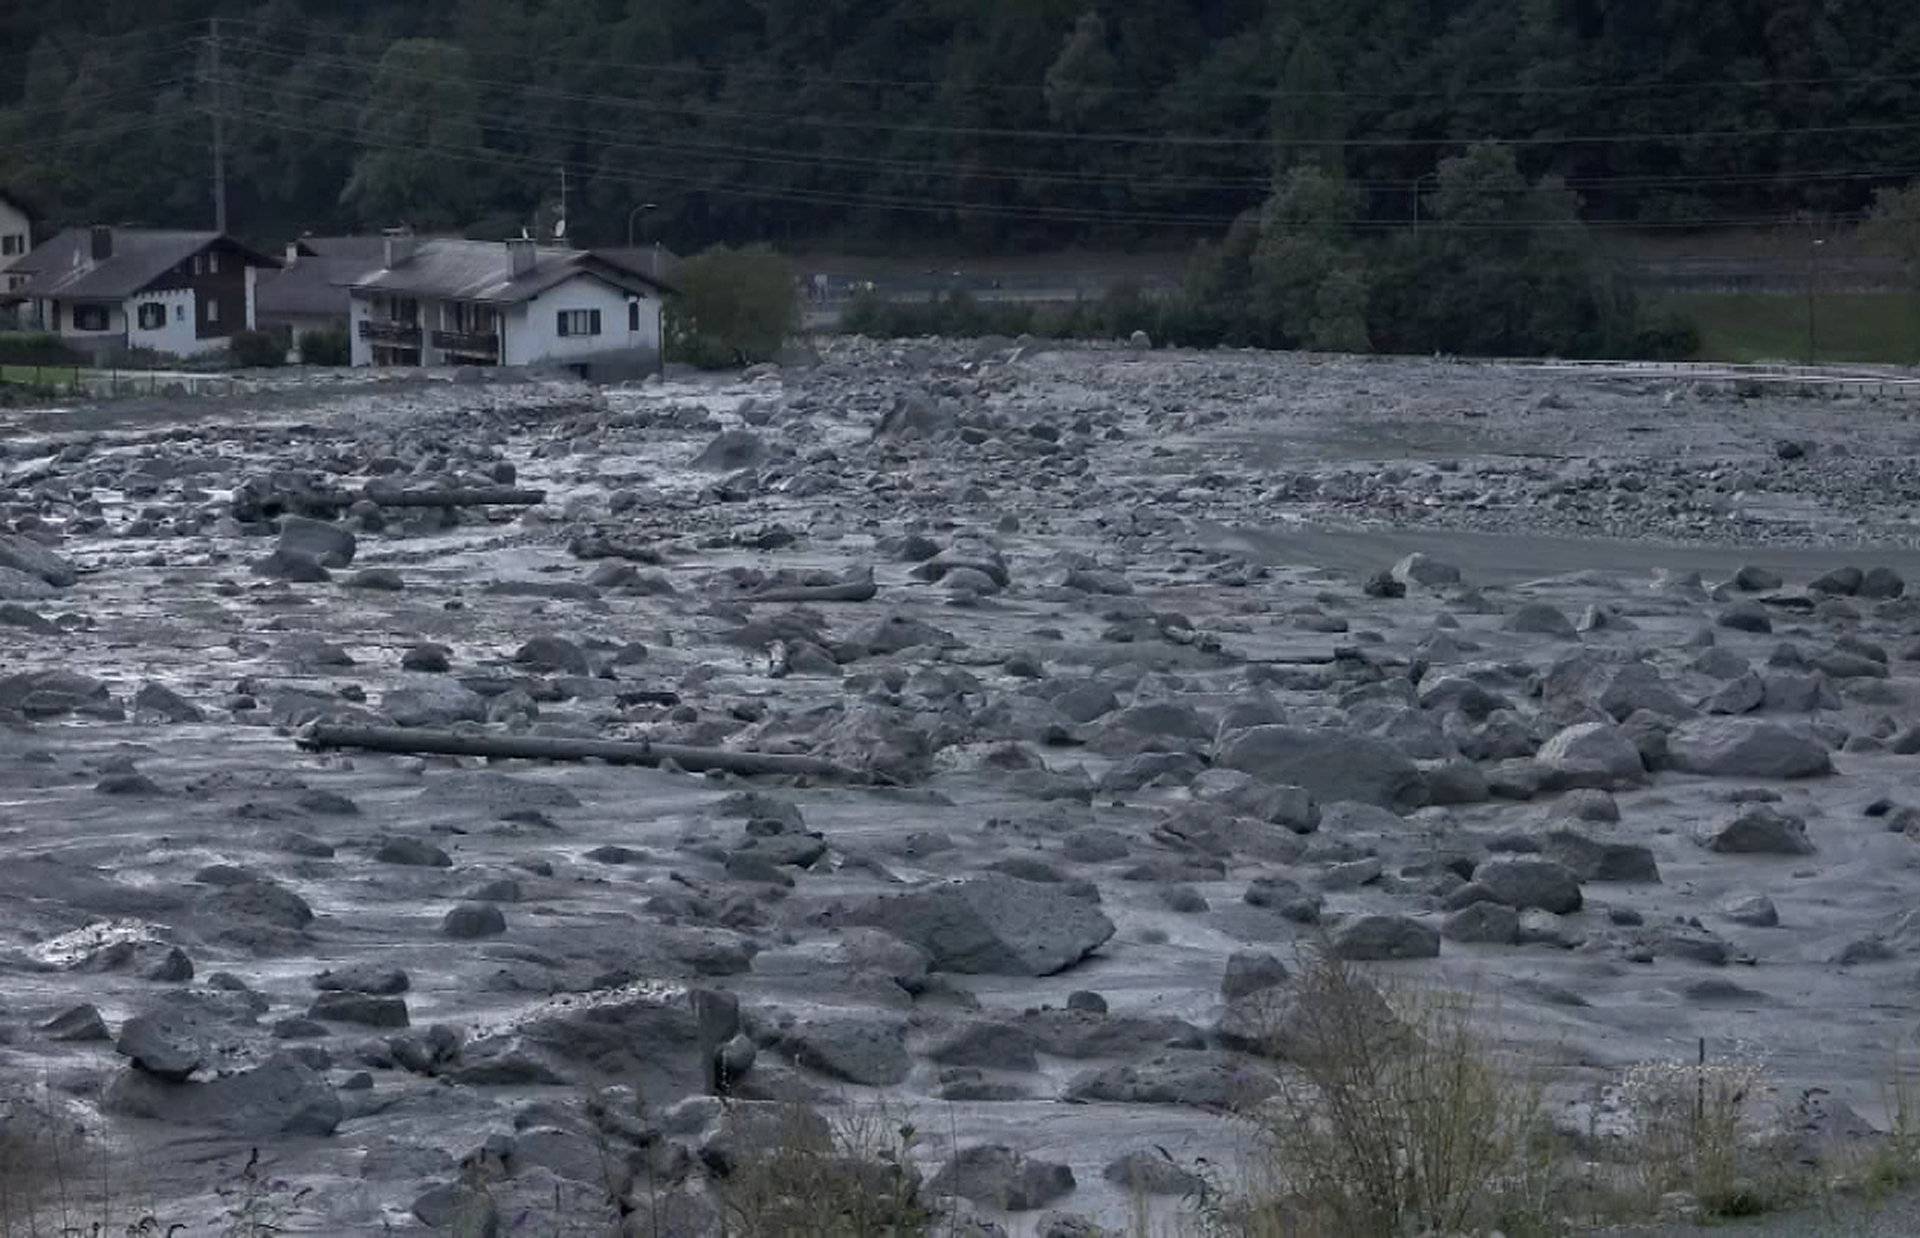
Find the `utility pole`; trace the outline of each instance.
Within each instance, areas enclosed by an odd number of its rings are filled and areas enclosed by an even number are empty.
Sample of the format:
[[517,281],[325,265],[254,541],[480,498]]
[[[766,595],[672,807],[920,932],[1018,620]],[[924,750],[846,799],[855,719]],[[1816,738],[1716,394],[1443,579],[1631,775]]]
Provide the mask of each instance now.
[[1817,299],[1818,261],[1820,250],[1826,241],[1812,234],[1813,228],[1818,225],[1813,223],[1810,227],[1810,237],[1807,286],[1808,356],[1808,365],[1815,365],[1818,361],[1817,336]]
[[221,96],[222,85],[221,50],[219,18],[209,17],[209,59],[211,82],[211,108],[213,151],[213,195],[216,231],[225,235],[228,225],[226,194],[226,180],[223,101]]

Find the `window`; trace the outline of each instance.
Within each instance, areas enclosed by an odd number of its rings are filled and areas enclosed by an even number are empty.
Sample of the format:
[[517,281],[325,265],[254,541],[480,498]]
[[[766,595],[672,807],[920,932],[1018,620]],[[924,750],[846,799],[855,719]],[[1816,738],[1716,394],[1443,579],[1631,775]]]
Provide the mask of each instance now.
[[107,306],[94,304],[81,304],[73,307],[73,326],[76,331],[105,331],[109,328],[110,313]]
[[587,336],[598,336],[602,329],[601,311],[597,309],[591,310],[560,310],[557,315],[557,326],[559,337]]
[[24,252],[24,237],[17,234],[10,234],[0,238],[0,256],[11,256],[20,254]]
[[204,272],[204,262],[205,256],[202,254],[195,254],[192,259],[192,274],[199,275]]
[[138,306],[137,315],[138,327],[143,330],[157,330],[164,327],[167,319],[166,306],[159,302],[145,302]]
[[174,308],[174,320],[177,322],[184,322],[185,318],[185,306],[182,304],[176,304]]
[[219,302],[215,299],[210,297],[204,303],[206,324],[215,325],[219,323]]
[[640,312],[640,301],[631,299],[628,304],[628,332],[639,332],[641,323]]
[[218,256],[218,252],[209,250],[206,255],[206,262],[208,274],[217,273],[219,269]]

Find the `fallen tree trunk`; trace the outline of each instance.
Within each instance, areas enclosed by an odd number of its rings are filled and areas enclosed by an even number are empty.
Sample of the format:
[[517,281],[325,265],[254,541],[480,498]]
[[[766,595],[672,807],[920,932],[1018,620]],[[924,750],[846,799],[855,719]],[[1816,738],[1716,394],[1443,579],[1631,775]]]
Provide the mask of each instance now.
[[558,761],[600,760],[612,764],[655,766],[671,761],[692,772],[719,770],[742,775],[802,775],[848,781],[865,781],[868,775],[824,759],[804,755],[750,752],[639,741],[613,741],[464,733],[396,727],[358,726],[316,723],[302,730],[297,739],[301,747],[314,750],[350,748],[413,755],[446,755]]
[[[544,490],[497,487],[454,488],[435,490],[396,490],[369,486],[364,493],[364,498],[384,507],[537,506],[547,500]],[[349,496],[348,505],[355,500]]]
[[748,603],[764,603],[865,602],[876,596],[877,588],[870,569],[852,579],[828,585],[807,585],[775,586],[742,595],[735,600]]

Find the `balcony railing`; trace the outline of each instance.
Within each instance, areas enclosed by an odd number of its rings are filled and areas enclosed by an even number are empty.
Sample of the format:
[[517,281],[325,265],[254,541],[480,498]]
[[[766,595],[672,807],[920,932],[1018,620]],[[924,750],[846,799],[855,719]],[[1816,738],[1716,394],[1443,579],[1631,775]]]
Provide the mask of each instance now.
[[358,324],[361,338],[375,342],[419,346],[422,336],[421,328],[417,324],[388,320],[365,319]]
[[449,352],[498,356],[499,337],[493,333],[464,332],[448,330],[435,330],[430,334],[434,348]]

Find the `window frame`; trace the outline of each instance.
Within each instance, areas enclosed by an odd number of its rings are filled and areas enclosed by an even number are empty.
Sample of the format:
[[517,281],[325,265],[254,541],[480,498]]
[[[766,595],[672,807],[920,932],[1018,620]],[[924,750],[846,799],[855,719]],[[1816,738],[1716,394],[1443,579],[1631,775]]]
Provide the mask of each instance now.
[[[111,330],[111,306],[95,303],[76,303],[71,310],[72,329],[77,332],[105,332]],[[97,321],[98,325],[89,325]]]
[[166,326],[168,321],[167,307],[165,303],[160,301],[145,301],[138,304],[136,312],[137,329],[145,331],[163,330]]

